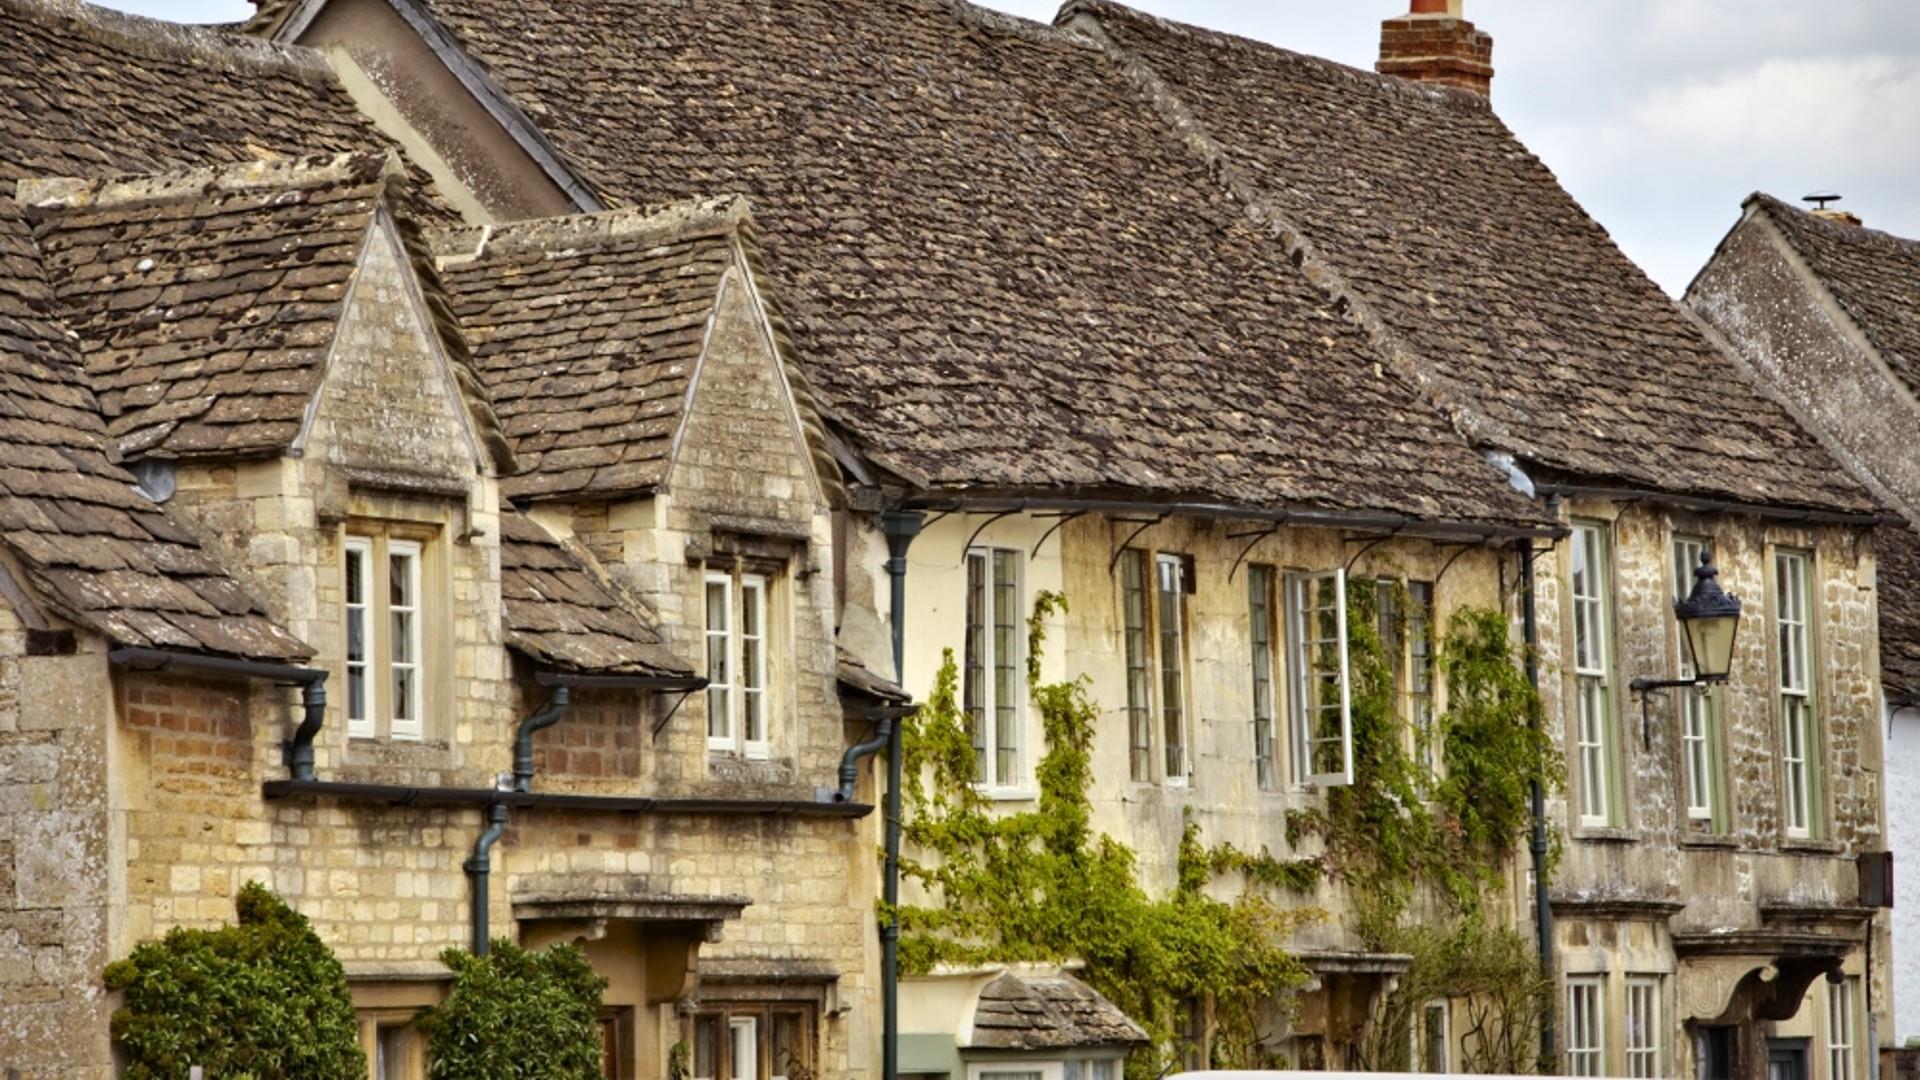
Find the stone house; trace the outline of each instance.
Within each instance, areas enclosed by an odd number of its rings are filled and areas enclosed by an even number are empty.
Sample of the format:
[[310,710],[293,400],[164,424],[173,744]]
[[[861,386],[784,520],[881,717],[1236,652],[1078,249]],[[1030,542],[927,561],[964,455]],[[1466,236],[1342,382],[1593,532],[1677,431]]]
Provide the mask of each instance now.
[[[1920,476],[1906,451],[1920,425],[1920,380],[1912,358],[1919,356],[1920,298],[1914,275],[1920,271],[1920,243],[1866,227],[1854,213],[1825,206],[1808,211],[1758,192],[1744,202],[1741,216],[1687,290],[1686,301],[1742,358],[1752,379],[1821,439],[1832,455],[1900,517],[1874,535],[1880,564],[1879,652],[1889,745],[1887,795],[1890,848],[1903,851],[1920,838],[1920,802],[1915,802],[1920,757],[1896,749],[1920,731],[1912,706],[1920,702],[1920,591]],[[1893,1042],[1920,1035],[1920,926],[1913,911],[1896,906],[1894,922]]]
[[411,175],[312,53],[63,4],[7,0],[6,80],[54,66],[67,77],[14,88],[0,121],[4,184],[0,350],[7,367],[0,772],[0,1062],[29,1076],[112,1076],[100,970],[144,937],[231,920],[238,885],[261,879],[305,913],[347,966],[376,1076],[423,1076],[412,1014],[444,991],[440,951],[497,937],[580,942],[610,985],[602,1021],[609,1076],[659,1076],[674,1043],[751,1075],[859,1075],[876,1057],[872,793],[850,745],[899,693],[835,650],[830,515],[840,485],[807,390],[786,356],[784,325],[742,204],[727,200],[469,233],[424,174]]
[[[866,5],[855,20],[837,3],[597,4],[566,13],[488,0],[272,0],[251,29],[325,52],[358,102],[474,221],[740,193],[750,201],[847,493],[837,529],[840,640],[878,669],[898,634],[906,686],[925,688],[943,650],[981,641],[1034,591],[1059,587],[1081,602],[1055,631],[1061,672],[1088,670],[1103,708],[1101,819],[1163,877],[1186,809],[1223,837],[1282,851],[1284,808],[1323,797],[1293,769],[1282,715],[1261,740],[1255,655],[1285,638],[1261,632],[1236,563],[1438,580],[1437,605],[1504,603],[1518,626],[1533,609],[1550,728],[1570,764],[1565,793],[1547,806],[1562,857],[1529,929],[1552,927],[1558,1050],[1571,1072],[1750,1073],[1773,1054],[1810,1076],[1858,1075],[1887,1000],[1885,919],[1861,903],[1855,858],[1883,850],[1873,541],[1881,504],[1630,263],[1487,107],[1492,45],[1451,3],[1422,0],[1383,27],[1382,70],[1451,88],[1423,87],[1079,0],[1046,28],[946,0]],[[1677,675],[1682,662],[1670,605],[1703,548],[1748,606],[1737,665],[1726,687],[1642,701],[1629,682]],[[1339,998],[1364,1004],[1392,979],[1390,959],[1356,957],[1337,919],[1298,944],[1323,955],[1317,1003],[1276,1040],[1298,1057],[1340,1053]],[[988,689],[1008,657],[977,646],[983,760],[994,792],[1020,803],[1034,738]],[[908,610],[892,611],[883,511],[923,515],[906,557]],[[1529,605],[1504,595],[1530,573]]]

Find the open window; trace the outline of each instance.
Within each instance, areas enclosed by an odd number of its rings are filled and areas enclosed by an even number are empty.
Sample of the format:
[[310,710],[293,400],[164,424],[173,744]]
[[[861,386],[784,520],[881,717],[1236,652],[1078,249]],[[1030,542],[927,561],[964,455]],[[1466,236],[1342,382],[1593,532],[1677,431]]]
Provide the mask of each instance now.
[[1351,785],[1353,774],[1349,656],[1347,642],[1346,574],[1343,568],[1321,573],[1295,573],[1288,576],[1287,591],[1293,774],[1294,782],[1328,786]]

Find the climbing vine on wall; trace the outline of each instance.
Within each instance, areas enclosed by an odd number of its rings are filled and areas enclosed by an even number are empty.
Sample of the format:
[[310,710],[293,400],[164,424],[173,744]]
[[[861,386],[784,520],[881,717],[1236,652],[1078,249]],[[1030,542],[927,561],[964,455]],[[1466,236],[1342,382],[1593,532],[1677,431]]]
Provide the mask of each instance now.
[[[1530,824],[1531,785],[1536,778],[1550,785],[1559,774],[1558,755],[1540,723],[1541,700],[1518,666],[1505,615],[1490,609],[1457,609],[1439,643],[1437,662],[1448,705],[1433,735],[1441,746],[1439,775],[1432,776],[1402,734],[1394,660],[1381,633],[1378,582],[1357,578],[1348,584],[1348,636],[1355,782],[1329,792],[1323,809],[1298,812],[1289,821],[1290,840],[1316,835],[1324,844],[1329,872],[1349,885],[1354,901],[1354,929],[1371,950],[1413,955],[1413,964],[1392,995],[1379,1005],[1360,1051],[1367,1068],[1408,1069],[1413,1028],[1429,1000],[1452,998],[1467,1015],[1461,1041],[1471,1071],[1528,1072],[1536,1066],[1536,1028],[1549,991],[1532,946],[1510,928],[1489,921],[1489,904],[1505,894],[1513,856],[1520,851]],[[1389,609],[1400,614],[1409,609],[1403,595]],[[1405,627],[1387,627],[1397,637]]]
[[[1134,851],[1091,826],[1091,744],[1099,710],[1088,696],[1085,678],[1046,684],[1039,678],[1045,620],[1067,604],[1057,593],[1042,593],[1029,620],[1028,689],[1043,725],[1047,750],[1034,771],[1040,795],[1032,811],[995,814],[974,786],[974,750],[965,714],[958,704],[956,666],[949,650],[929,698],[903,730],[905,837],[918,857],[902,860],[902,876],[923,886],[932,903],[900,908],[902,969],[921,974],[942,963],[1082,961],[1081,977],[1145,1027],[1154,1042],[1129,1061],[1128,1074],[1135,1079],[1160,1075],[1177,1060],[1178,1039],[1196,1009],[1217,1066],[1257,1065],[1255,1029],[1260,1010],[1305,979],[1305,971],[1280,945],[1309,913],[1281,908],[1264,885],[1310,885],[1313,872],[1261,855],[1203,847],[1193,823],[1183,831],[1176,886],[1168,896],[1152,897],[1138,881]],[[1216,900],[1205,888],[1214,873],[1227,869],[1242,871],[1251,885],[1232,901]]]
[[[1395,670],[1379,625],[1378,584],[1369,579],[1350,582],[1348,620],[1355,783],[1329,791],[1323,809],[1296,813],[1288,821],[1289,844],[1317,836],[1323,856],[1293,860],[1202,841],[1195,822],[1184,828],[1172,893],[1156,899],[1139,884],[1134,851],[1091,827],[1091,745],[1098,714],[1083,677],[1053,684],[1040,681],[1045,619],[1067,606],[1060,594],[1042,593],[1029,620],[1028,690],[1043,724],[1046,752],[1037,765],[1038,802],[1030,812],[998,813],[975,786],[975,751],[949,650],[929,697],[903,731],[905,838],[915,856],[902,859],[902,876],[922,886],[929,902],[900,908],[902,969],[921,974],[942,963],[1083,961],[1082,977],[1148,1029],[1154,1045],[1129,1061],[1130,1077],[1159,1076],[1196,1031],[1213,1067],[1272,1065],[1259,1048],[1263,1011],[1306,977],[1282,944],[1300,923],[1320,913],[1279,902],[1282,894],[1311,891],[1325,875],[1339,878],[1357,900],[1355,928],[1371,949],[1414,953],[1415,964],[1402,988],[1379,1009],[1361,1055],[1405,1068],[1413,1013],[1432,997],[1465,997],[1472,1040],[1468,1063],[1525,1071],[1534,1063],[1524,1053],[1538,1017],[1538,975],[1529,945],[1512,931],[1489,926],[1486,904],[1504,890],[1509,862],[1529,823],[1530,783],[1555,774],[1552,744],[1538,728],[1539,698],[1517,667],[1504,615],[1487,609],[1455,612],[1439,644],[1437,663],[1447,689],[1447,711],[1437,719],[1444,767],[1430,778],[1403,737]],[[1422,926],[1409,926],[1409,914],[1424,896],[1445,909]],[[1221,879],[1236,875],[1244,887],[1233,900],[1217,899]]]

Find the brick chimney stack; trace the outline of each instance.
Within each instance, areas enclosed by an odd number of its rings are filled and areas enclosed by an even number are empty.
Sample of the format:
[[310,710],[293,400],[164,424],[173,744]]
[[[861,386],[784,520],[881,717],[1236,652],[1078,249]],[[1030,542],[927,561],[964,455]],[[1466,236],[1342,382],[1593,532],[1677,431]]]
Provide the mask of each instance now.
[[1484,97],[1490,97],[1492,36],[1480,31],[1462,16],[1463,0],[1412,0],[1409,13],[1382,22],[1380,53],[1376,71],[1420,82],[1470,90]]

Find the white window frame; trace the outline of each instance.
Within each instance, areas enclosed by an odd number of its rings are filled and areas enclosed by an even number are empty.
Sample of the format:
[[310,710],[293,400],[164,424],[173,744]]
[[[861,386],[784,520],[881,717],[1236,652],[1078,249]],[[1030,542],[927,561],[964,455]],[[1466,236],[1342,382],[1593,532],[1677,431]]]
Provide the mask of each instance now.
[[[1192,743],[1188,689],[1189,675],[1187,664],[1188,644],[1184,616],[1186,589],[1184,557],[1174,553],[1157,553],[1154,558],[1153,625],[1157,672],[1163,779],[1166,786],[1186,787],[1193,772]],[[1178,686],[1169,691],[1169,675],[1178,680]],[[1170,612],[1166,597],[1173,597]]]
[[[1287,668],[1290,676],[1289,739],[1294,783],[1329,787],[1350,785],[1353,780],[1350,662],[1348,644],[1347,581],[1344,567],[1333,571],[1288,574],[1286,601],[1289,651]],[[1314,670],[1313,658],[1316,647],[1327,644],[1326,638],[1310,636],[1309,613],[1321,610],[1310,604],[1315,592],[1328,582],[1332,583],[1338,658],[1339,766],[1331,771],[1312,773],[1314,744],[1332,741],[1312,737],[1312,713],[1328,707],[1314,687],[1324,676]]]
[[1630,976],[1626,981],[1625,1040],[1627,1075],[1634,1078],[1655,1078],[1664,1076],[1665,1052],[1663,1034],[1663,976]]
[[[976,785],[992,792],[1016,791],[1024,781],[1025,712],[1024,639],[1020,614],[1024,609],[1024,552],[1018,549],[977,546],[968,550],[964,588],[969,592],[965,603],[966,633],[974,633],[974,568],[979,567],[979,701],[970,701],[971,688],[966,685],[966,651],[963,647],[962,708],[970,714],[976,755]],[[1000,589],[1011,591],[1008,649],[1001,650],[997,641]],[[1002,701],[998,677],[1003,670],[1010,673],[1006,691],[1011,701]],[[998,565],[1003,559],[1008,563],[1005,582]]]
[[[738,747],[734,701],[736,696],[734,686],[737,663],[733,635],[736,618],[734,579],[731,573],[710,571],[704,575],[702,596],[705,625],[704,634],[707,662],[708,747],[710,751],[734,752]],[[717,585],[723,595],[719,609],[725,620],[724,626],[715,627],[712,594]],[[724,669],[716,679],[714,670],[716,657]]]
[[[768,703],[769,690],[767,676],[770,629],[768,624],[770,583],[763,574],[742,574],[739,583],[739,608],[736,618],[738,652],[734,670],[738,673],[739,727],[742,755],[748,759],[765,760],[769,755],[770,709]],[[754,646],[749,657],[749,642]],[[750,626],[758,631],[749,633]]]
[[993,1080],[997,1077],[1039,1075],[1042,1080],[1063,1080],[1065,1059],[972,1062],[967,1064],[967,1080]]
[[[1716,819],[1718,769],[1713,701],[1708,688],[1682,689],[1678,697],[1681,725],[1681,770],[1686,817],[1689,821],[1712,829]],[[1675,600],[1684,600],[1692,591],[1694,568],[1698,566],[1701,554],[1708,549],[1708,541],[1698,537],[1675,535],[1672,543],[1675,577]],[[1683,628],[1675,618],[1675,639],[1681,678],[1690,679],[1694,675]]]
[[1578,798],[1579,823],[1583,826],[1604,827],[1614,823],[1613,793],[1615,725],[1614,696],[1610,664],[1611,598],[1610,538],[1602,525],[1578,522],[1573,526],[1569,592],[1573,612],[1576,770],[1580,783]]
[[1829,1080],[1856,1080],[1859,1068],[1857,1049],[1858,1041],[1858,1010],[1860,978],[1856,976],[1846,976],[1838,983],[1828,983],[1827,1038],[1829,1057]]
[[[1412,1072],[1437,1074],[1451,1074],[1451,1010],[1449,999],[1439,998],[1424,1002],[1420,1012],[1420,1021],[1413,1031],[1415,1042],[1412,1058]],[[1430,1067],[1434,1049],[1434,1033],[1430,1028],[1430,1018],[1439,1015],[1439,1048],[1440,1060],[1436,1069]]]
[[[344,541],[342,565],[343,646],[342,655],[346,670],[346,691],[342,703],[347,719],[346,727],[349,738],[377,738],[378,693],[374,679],[378,669],[374,613],[377,609],[374,588],[374,547],[371,537],[351,536]],[[351,647],[355,622],[359,623],[361,660],[353,661]],[[357,671],[360,678],[361,699],[357,716],[352,693],[353,678]],[[353,587],[357,582],[360,604],[352,604]],[[353,571],[353,556],[358,556],[359,571],[356,576]]]
[[1142,549],[1128,548],[1121,553],[1120,617],[1128,731],[1129,777],[1134,783],[1151,783],[1154,775],[1152,726],[1154,713],[1153,636],[1149,553]]
[[[768,677],[770,647],[773,641],[771,581],[765,574],[711,570],[704,574],[702,595],[708,672],[708,748],[710,752],[735,753],[748,760],[766,760],[770,755],[773,712]],[[714,626],[711,593],[716,587],[721,590],[725,625]],[[713,679],[715,657],[724,665],[724,679]]]
[[1568,976],[1565,988],[1566,1021],[1564,1031],[1565,1075],[1599,1077],[1608,1075],[1606,1064],[1606,977],[1602,975]]
[[[413,603],[402,606],[392,605],[389,598],[383,605],[388,613],[387,625],[391,628],[395,616],[404,613],[407,617],[405,637],[409,661],[399,662],[390,631],[387,662],[391,715],[389,723],[389,736],[394,739],[419,740],[424,736],[424,685],[426,674],[423,625],[425,618],[422,587],[424,554],[423,545],[416,541],[389,539],[387,543],[388,593],[390,597],[394,561],[405,558],[407,569],[405,588]],[[392,687],[403,669],[410,674],[407,696],[408,718],[400,719],[397,689]]]
[[1271,791],[1280,787],[1276,732],[1279,691],[1279,669],[1275,641],[1281,637],[1275,607],[1279,600],[1276,572],[1272,566],[1252,563],[1248,570],[1251,667],[1250,680],[1256,784],[1261,791]]
[[1787,836],[1802,839],[1812,836],[1817,808],[1814,797],[1819,763],[1820,743],[1812,680],[1810,601],[1811,555],[1801,551],[1782,549],[1775,551],[1775,645],[1778,653],[1781,747],[1781,796]]
[[[727,1028],[731,1077],[727,1080],[759,1080],[759,1043],[758,1018],[751,1016],[728,1017]],[[745,1053],[742,1052],[744,1034]]]

